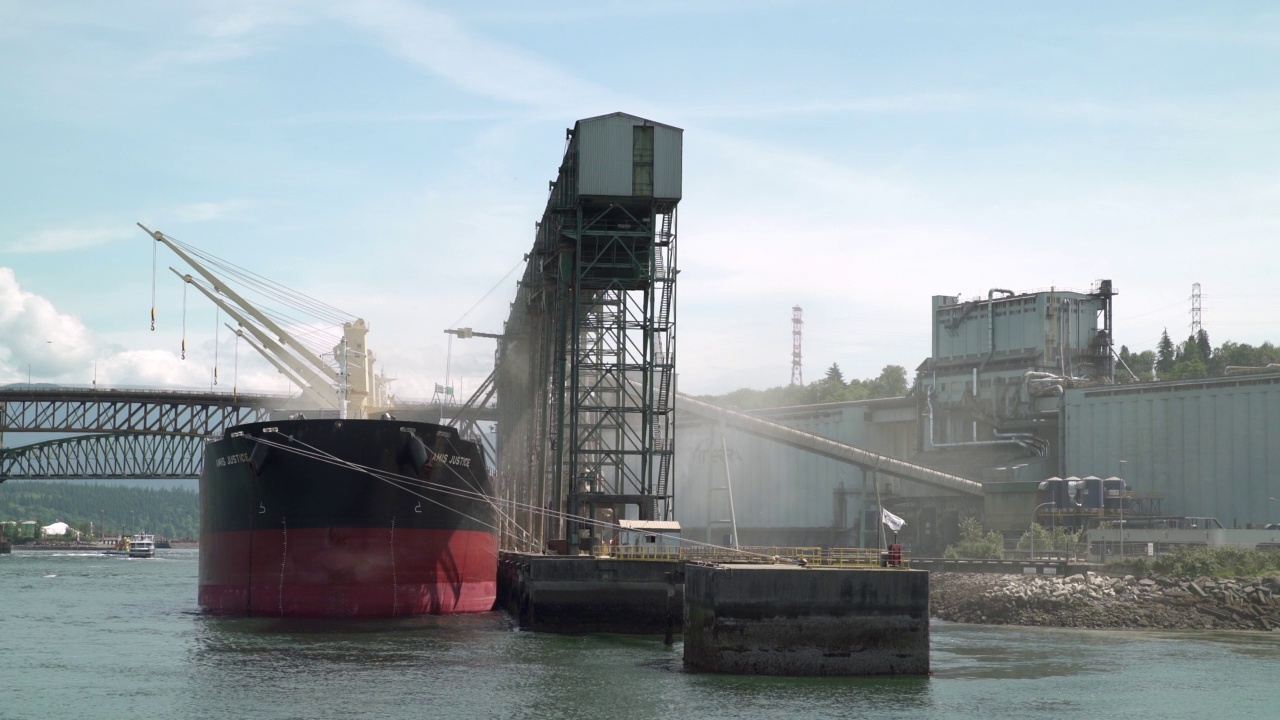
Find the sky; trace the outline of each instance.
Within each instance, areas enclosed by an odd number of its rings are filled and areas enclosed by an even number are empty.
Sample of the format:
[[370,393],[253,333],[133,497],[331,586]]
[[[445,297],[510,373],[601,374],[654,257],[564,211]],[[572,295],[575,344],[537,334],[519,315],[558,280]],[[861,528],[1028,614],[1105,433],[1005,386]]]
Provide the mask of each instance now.
[[[989,288],[1086,290],[1102,277],[1114,280],[1116,341],[1135,350],[1153,349],[1165,327],[1176,340],[1189,334],[1192,284],[1201,283],[1203,324],[1213,343],[1280,341],[1280,10],[1270,3],[900,3],[739,0],[696,2],[431,3],[408,0],[0,2],[0,383],[208,388],[216,365],[222,389],[288,392],[286,380],[218,325],[213,307],[172,276],[180,260],[155,244],[135,223],[146,225],[368,321],[371,343],[400,398],[426,399],[447,378],[465,396],[493,369],[493,340],[448,340],[446,327],[500,333],[564,147],[565,130],[579,119],[620,111],[684,128],[684,195],[679,208],[678,369],[680,390],[700,394],[783,385],[791,380],[792,306],[803,306],[804,380],[817,380],[835,362],[847,377],[874,377],[889,363],[912,369],[929,355],[931,295],[984,296]],[[157,323],[150,331],[153,277]]]

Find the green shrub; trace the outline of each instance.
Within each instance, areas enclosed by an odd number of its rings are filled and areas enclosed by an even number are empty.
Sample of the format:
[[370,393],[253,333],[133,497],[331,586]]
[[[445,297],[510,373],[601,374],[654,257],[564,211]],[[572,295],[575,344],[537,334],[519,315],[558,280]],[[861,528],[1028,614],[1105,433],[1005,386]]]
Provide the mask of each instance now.
[[1017,550],[1033,550],[1065,552],[1070,550],[1076,546],[1079,540],[1079,533],[1070,531],[1063,527],[1059,526],[1049,529],[1037,523],[1033,523],[1029,529],[1018,539]]
[[1192,546],[1180,548],[1171,553],[1160,556],[1150,561],[1150,570],[1161,574],[1176,577],[1225,577],[1266,575],[1280,573],[1280,554],[1236,547],[1218,547]]
[[1003,550],[1003,538],[998,532],[992,531],[984,534],[981,523],[977,518],[967,518],[961,525],[960,530],[961,538],[959,542],[946,548],[943,557],[950,558],[983,559],[1001,559]]

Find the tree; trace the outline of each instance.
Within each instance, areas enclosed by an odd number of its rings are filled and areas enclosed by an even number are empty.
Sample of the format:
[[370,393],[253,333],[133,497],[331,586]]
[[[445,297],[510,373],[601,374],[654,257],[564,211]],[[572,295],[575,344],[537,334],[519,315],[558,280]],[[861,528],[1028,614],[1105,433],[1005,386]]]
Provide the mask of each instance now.
[[1152,380],[1152,369],[1156,358],[1155,351],[1147,350],[1140,353],[1133,353],[1123,344],[1118,354],[1122,366],[1116,372],[1116,383],[1121,384],[1136,382],[1148,382]]
[[1167,327],[1163,331],[1157,347],[1156,362],[1156,370],[1162,375],[1172,370],[1176,362],[1175,347],[1168,334]]
[[906,371],[904,367],[897,365],[887,365],[882,370],[879,376],[871,382],[870,397],[875,398],[901,397],[907,395],[908,387]]
[[1224,375],[1227,367],[1264,367],[1269,364],[1280,363],[1280,349],[1268,342],[1256,347],[1246,344],[1225,341],[1222,345],[1213,351],[1208,366],[1211,375]]
[[842,372],[839,367],[838,363],[833,362],[832,366],[827,371],[824,379],[830,382],[838,384],[842,386],[846,384]]
[[1212,355],[1212,348],[1207,331],[1202,328],[1196,333],[1195,338],[1200,355],[1201,360],[1207,367],[1210,362]]
[[1162,379],[1169,380],[1177,380],[1194,379],[1208,377],[1207,369],[1197,353],[1185,355],[1166,373]]

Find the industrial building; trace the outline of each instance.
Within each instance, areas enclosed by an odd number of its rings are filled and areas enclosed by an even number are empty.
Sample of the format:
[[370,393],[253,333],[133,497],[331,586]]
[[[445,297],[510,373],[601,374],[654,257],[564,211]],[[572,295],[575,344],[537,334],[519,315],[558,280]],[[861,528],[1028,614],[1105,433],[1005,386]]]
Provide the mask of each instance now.
[[[880,505],[908,520],[900,538],[919,554],[936,554],[958,538],[958,525],[965,517],[981,517],[988,528],[1019,535],[1033,520],[1086,526],[1119,511],[1149,515],[1217,517],[1226,529],[1280,523],[1280,373],[1188,381],[1115,385],[1112,308],[1117,291],[1108,279],[1083,292],[1051,289],[1020,294],[998,288],[968,300],[948,295],[932,297],[932,354],[918,368],[909,397],[772,409],[751,414],[795,428],[982,483],[982,496],[943,490],[757,439],[736,428],[680,414],[676,430],[676,514],[686,538],[753,545],[877,546]],[[1066,478],[1056,495],[1041,484],[1052,478]]]

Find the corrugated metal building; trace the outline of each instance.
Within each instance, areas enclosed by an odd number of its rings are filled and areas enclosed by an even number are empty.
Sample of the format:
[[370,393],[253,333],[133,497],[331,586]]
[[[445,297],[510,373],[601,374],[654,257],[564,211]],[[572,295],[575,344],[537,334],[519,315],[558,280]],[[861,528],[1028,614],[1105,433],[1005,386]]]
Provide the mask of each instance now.
[[657,200],[680,200],[682,191],[682,151],[683,131],[675,127],[620,112],[581,120],[576,123],[574,135],[578,150],[577,192],[582,198],[635,197],[651,197]]
[[1132,492],[1161,495],[1163,514],[1214,516],[1226,527],[1280,522],[1280,375],[1217,378],[1198,381],[1153,383],[1070,390],[1065,393],[1063,416],[1066,472],[1071,475],[1120,475],[1120,460],[1126,461],[1123,472]]
[[[875,511],[874,490],[867,473],[859,468],[754,437],[733,429],[681,417],[676,428],[676,515],[684,528],[685,538],[724,544],[731,541],[732,521],[736,518],[740,545],[859,546],[868,542],[863,533],[877,530],[865,517],[868,510]],[[898,457],[912,456],[916,442],[916,402],[912,399],[902,398],[771,409],[753,414],[787,426]],[[922,492],[897,479],[880,478],[880,491],[886,499]],[[727,457],[735,511],[730,511],[725,471]]]
[[[755,414],[798,429],[986,483],[1000,482],[985,505],[899,480],[879,479],[885,506],[909,521],[904,538],[922,552],[939,552],[955,536],[958,520],[968,515],[986,514],[989,527],[1014,535],[1030,525],[1039,482],[1054,476],[1123,476],[1144,512],[1215,517],[1226,527],[1280,522],[1280,374],[1126,385],[1110,385],[1113,286],[1104,279],[1089,294],[1054,290],[1017,295],[999,289],[964,303],[954,296],[933,297],[933,356],[919,366],[913,398],[774,409]],[[741,544],[875,545],[875,485],[861,469],[747,436],[730,428],[721,429],[680,419],[676,447],[676,513],[691,538],[724,543],[730,534],[724,455],[732,477]]]

